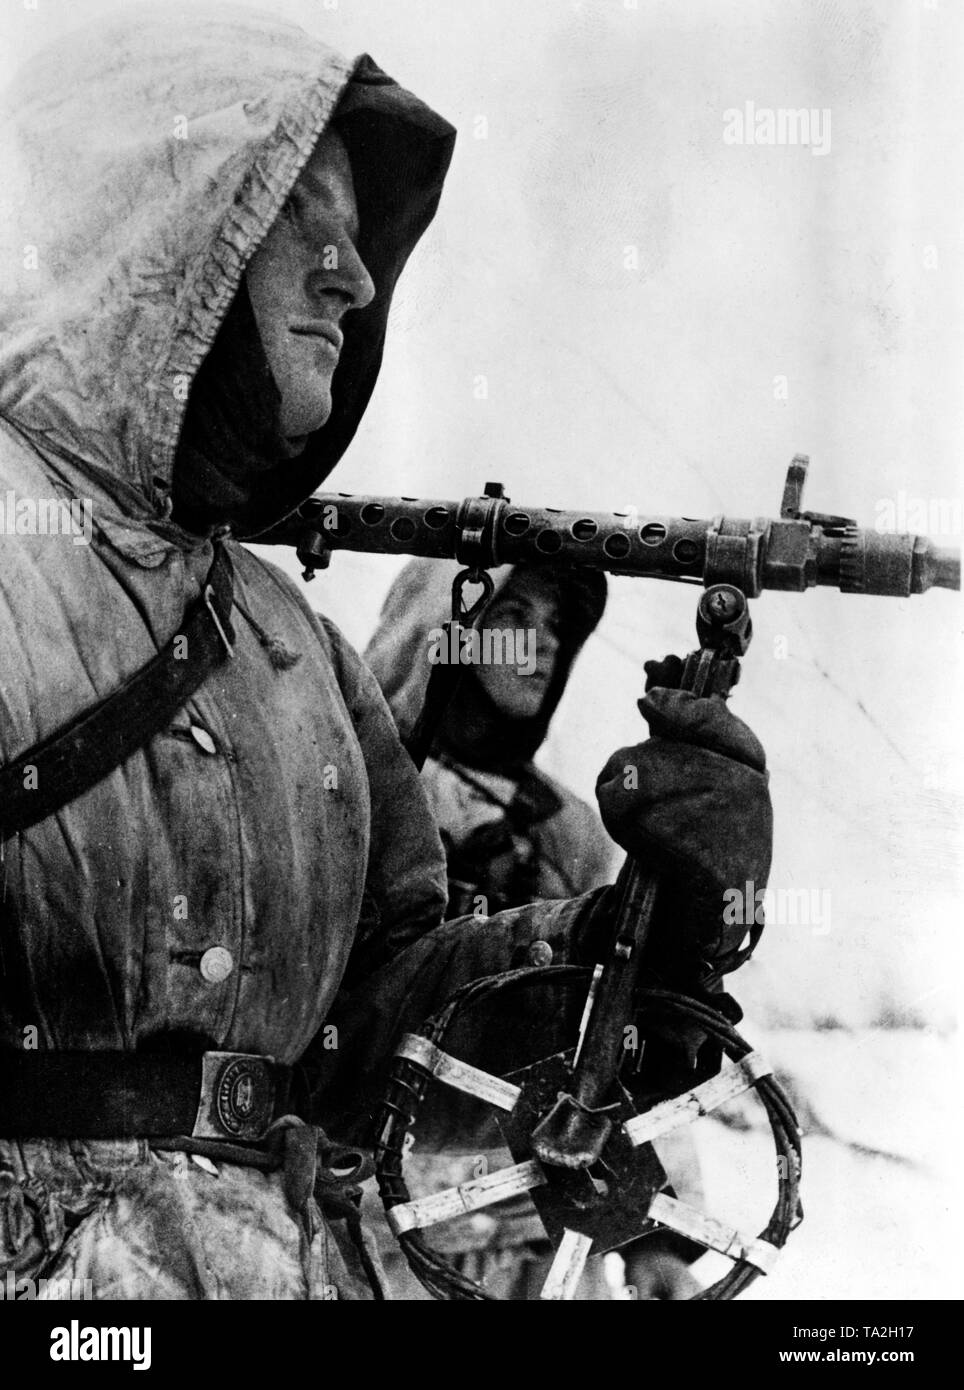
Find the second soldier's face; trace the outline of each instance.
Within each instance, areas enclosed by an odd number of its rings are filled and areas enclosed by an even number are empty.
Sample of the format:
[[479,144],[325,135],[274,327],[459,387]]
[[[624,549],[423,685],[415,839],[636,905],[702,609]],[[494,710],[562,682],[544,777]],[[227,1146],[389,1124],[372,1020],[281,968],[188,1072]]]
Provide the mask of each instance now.
[[[491,606],[485,615],[484,628],[516,633],[515,654],[525,653],[529,660],[523,666],[494,662],[484,663],[475,667],[475,676],[501,714],[518,719],[535,717],[540,711],[554,672],[559,647],[558,612],[555,597],[542,586],[534,576],[521,577],[517,575]],[[497,641],[492,649],[504,650]]]
[[281,398],[280,423],[291,456],[303,450],[308,435],[324,425],[332,410],[332,381],[343,342],[341,320],[349,310],[365,307],[374,298],[374,285],[356,247],[358,235],[358,214],[350,163],[342,140],[330,130],[321,139],[265,240],[253,256],[246,273],[247,288],[260,338]]

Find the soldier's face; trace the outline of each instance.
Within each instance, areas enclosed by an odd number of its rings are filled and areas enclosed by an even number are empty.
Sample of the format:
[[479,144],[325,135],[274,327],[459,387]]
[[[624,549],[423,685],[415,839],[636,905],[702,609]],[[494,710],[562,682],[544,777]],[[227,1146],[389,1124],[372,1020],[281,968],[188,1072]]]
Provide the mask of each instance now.
[[303,448],[308,435],[325,424],[332,410],[332,379],[342,347],[341,319],[350,309],[366,307],[374,296],[375,288],[357,250],[358,214],[351,169],[343,142],[334,132],[324,133],[276,221],[247,268],[246,283],[261,341],[281,397],[281,428],[293,456]]
[[556,599],[534,575],[515,575],[486,613],[483,628],[517,633],[514,647],[516,654],[524,653],[528,659],[524,665],[485,663],[475,667],[476,678],[501,713],[511,718],[531,718],[539,713],[554,672],[559,646],[558,613]]

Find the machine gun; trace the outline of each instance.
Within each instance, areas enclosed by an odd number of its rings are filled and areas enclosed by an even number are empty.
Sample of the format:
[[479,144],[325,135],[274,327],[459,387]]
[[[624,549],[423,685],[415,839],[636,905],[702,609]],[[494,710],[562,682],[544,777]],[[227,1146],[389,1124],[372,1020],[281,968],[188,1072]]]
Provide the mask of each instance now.
[[319,492],[280,526],[257,541],[294,544],[306,578],[329,563],[331,551],[340,550],[457,559],[469,568],[484,569],[503,564],[591,566],[619,575],[712,585],[729,583],[753,599],[765,589],[803,591],[816,585],[831,585],[844,592],[906,597],[936,587],[960,589],[960,555],[919,536],[862,529],[850,518],[800,510],[809,459],[797,454],[788,470],[779,519],[718,517],[708,520],[627,513],[595,513],[512,505],[499,483],[487,483],[483,495],[458,502]]
[[[572,1298],[589,1254],[606,1252],[662,1226],[731,1257],[735,1268],[697,1298],[732,1299],[772,1263],[799,1219],[800,1136],[790,1102],[763,1059],[709,1003],[663,990],[638,989],[659,882],[629,858],[614,885],[615,918],[606,957],[592,970],[539,964],[470,982],[417,1033],[401,1040],[379,1123],[376,1168],[388,1219],[416,1275],[436,1297],[475,1300],[493,1297],[431,1250],[421,1232],[435,1224],[528,1191],[557,1250],[541,1297]],[[769,589],[800,592],[818,584],[858,593],[906,597],[936,587],[960,589],[960,556],[922,537],[865,530],[846,517],[800,510],[809,460],[798,454],[788,471],[779,518],[698,520],[622,513],[599,514],[513,506],[499,484],[487,484],[483,496],[454,502],[318,493],[266,540],[294,542],[307,580],[340,549],[458,559],[465,567],[453,586],[453,633],[477,619],[493,589],[486,569],[499,563],[592,566],[614,573],[704,585],[696,616],[700,646],[684,662],[681,685],[701,698],[728,698],[752,635],[747,599]],[[778,1156],[778,1196],[769,1221],[758,1237],[748,1237],[676,1200],[651,1142],[753,1088],[766,1108]],[[589,986],[576,1046],[502,1078],[488,1074],[443,1050],[442,1042],[463,1013],[501,993],[582,980]],[[514,1166],[413,1202],[403,1178],[403,1153],[431,1078],[496,1107]],[[655,1030],[669,1019],[697,1027],[717,1043],[731,1064],[682,1095],[665,1097],[640,1113],[621,1077],[625,1038],[640,1010]],[[451,687],[434,691],[432,681],[411,751],[420,765]],[[465,583],[482,582],[483,596],[468,608],[462,601]],[[453,668],[436,667],[432,679]]]

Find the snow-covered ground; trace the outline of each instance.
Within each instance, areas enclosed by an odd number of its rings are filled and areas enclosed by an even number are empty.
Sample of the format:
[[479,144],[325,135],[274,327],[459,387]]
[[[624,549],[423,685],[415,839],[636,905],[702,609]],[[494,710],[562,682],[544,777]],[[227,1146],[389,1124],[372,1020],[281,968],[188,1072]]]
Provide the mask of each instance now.
[[[743,1297],[754,1299],[859,1299],[884,1300],[959,1299],[962,1291],[959,1276],[955,1288],[948,1273],[960,1263],[952,1257],[962,1234],[958,1172],[960,1161],[959,1093],[954,1087],[954,1046],[929,1033],[910,1029],[814,1032],[805,1030],[763,1032],[748,1025],[742,1030],[770,1061],[794,1097],[804,1134],[803,1223],[793,1234],[770,1276],[759,1279]],[[724,1111],[732,1123],[707,1118],[696,1123],[708,1212],[754,1235],[763,1228],[775,1195],[775,1165],[765,1113],[755,1100]],[[727,1260],[709,1254],[700,1261],[697,1272],[709,1283],[729,1267]]]

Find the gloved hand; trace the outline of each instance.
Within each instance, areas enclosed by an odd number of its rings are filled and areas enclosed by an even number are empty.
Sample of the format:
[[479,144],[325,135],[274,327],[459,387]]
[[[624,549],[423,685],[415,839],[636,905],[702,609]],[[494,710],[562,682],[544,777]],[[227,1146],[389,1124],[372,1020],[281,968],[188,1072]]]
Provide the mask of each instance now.
[[[765,888],[771,862],[772,814],[763,748],[751,730],[730,712],[721,697],[697,698],[690,691],[654,687],[638,704],[652,735],[646,742],[614,752],[598,777],[596,792],[606,831],[647,869],[662,876],[654,932],[647,954],[667,982],[691,974],[701,963],[710,965],[740,945],[753,921],[756,890]],[[729,888],[749,896],[744,912],[723,911],[735,900],[723,898]]]

